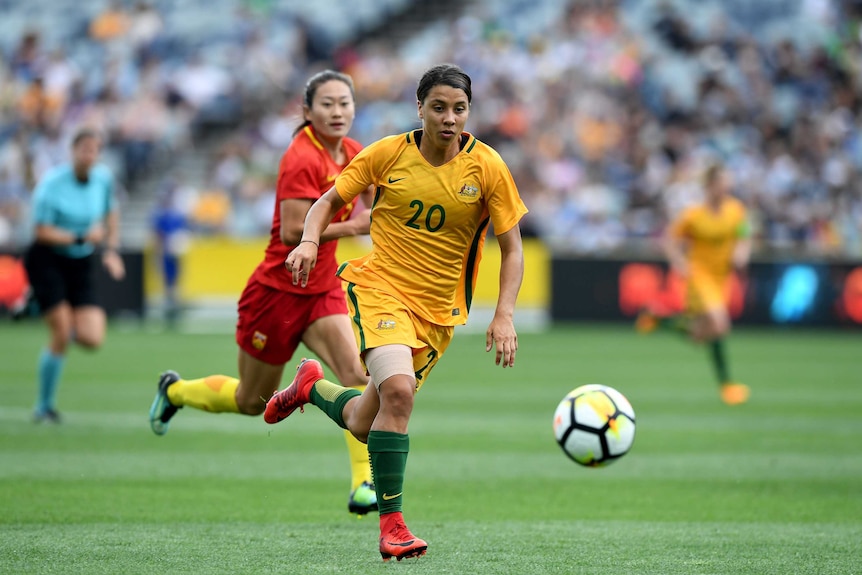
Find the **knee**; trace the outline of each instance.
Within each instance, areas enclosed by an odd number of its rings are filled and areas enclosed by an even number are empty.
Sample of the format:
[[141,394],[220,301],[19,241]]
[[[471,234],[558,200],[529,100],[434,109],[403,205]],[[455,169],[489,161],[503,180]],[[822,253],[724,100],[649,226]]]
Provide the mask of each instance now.
[[105,336],[105,330],[104,326],[101,322],[91,321],[76,321],[69,333],[74,337],[74,342],[79,345],[87,349],[92,350],[98,349],[103,343]]
[[730,325],[729,321],[725,318],[716,318],[710,325],[710,335],[712,339],[717,339],[722,337],[728,334],[730,330]]
[[104,336],[99,334],[89,334],[84,333],[75,335],[75,342],[79,345],[89,350],[96,350],[101,347],[104,340]]
[[257,416],[262,414],[265,410],[266,403],[260,398],[255,398],[251,399],[238,396],[236,398],[237,407],[240,414],[252,416]]
[[387,386],[385,381],[380,390],[380,394],[381,408],[395,415],[408,416],[412,411],[414,400],[414,391],[412,387],[403,385],[395,386],[390,386],[390,388],[384,391],[383,388]]

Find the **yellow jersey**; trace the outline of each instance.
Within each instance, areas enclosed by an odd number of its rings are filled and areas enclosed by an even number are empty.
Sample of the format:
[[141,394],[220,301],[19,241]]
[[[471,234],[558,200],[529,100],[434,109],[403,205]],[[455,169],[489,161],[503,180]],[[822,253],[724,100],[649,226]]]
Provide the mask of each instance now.
[[374,187],[370,234],[373,246],[368,255],[342,263],[337,273],[344,281],[381,290],[394,296],[416,315],[432,323],[447,326],[464,324],[467,319],[488,226],[492,223],[496,234],[502,234],[513,228],[527,211],[509,170],[497,152],[468,133],[462,133],[461,151],[443,166],[432,166],[420,153],[418,144],[423,131],[418,130],[381,139],[362,150],[341,173],[335,181],[336,192],[345,202],[350,202],[370,185]]
[[731,271],[733,250],[738,240],[748,236],[749,230],[745,206],[736,198],[725,198],[717,212],[703,203],[684,210],[671,226],[671,236],[688,242],[687,257],[693,275],[704,273],[719,277],[726,276]]

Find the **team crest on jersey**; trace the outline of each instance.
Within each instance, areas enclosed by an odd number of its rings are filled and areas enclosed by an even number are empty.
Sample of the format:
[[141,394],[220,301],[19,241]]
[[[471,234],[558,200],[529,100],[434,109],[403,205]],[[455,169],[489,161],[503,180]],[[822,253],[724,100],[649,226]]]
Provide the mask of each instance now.
[[252,338],[252,346],[259,351],[265,347],[267,340],[267,336],[259,331],[255,331]]
[[395,320],[388,319],[386,320],[381,319],[378,323],[376,329],[379,330],[390,330],[395,329],[396,325]]
[[460,316],[460,308],[454,308],[452,311],[451,315],[454,316]]
[[465,197],[474,198],[478,196],[479,192],[478,188],[470,184],[464,184],[460,190],[458,195]]

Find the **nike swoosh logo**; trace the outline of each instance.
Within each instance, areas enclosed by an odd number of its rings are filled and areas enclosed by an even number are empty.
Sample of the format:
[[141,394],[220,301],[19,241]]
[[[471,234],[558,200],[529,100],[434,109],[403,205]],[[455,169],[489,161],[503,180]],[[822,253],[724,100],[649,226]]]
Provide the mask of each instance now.
[[396,542],[386,541],[386,544],[389,545],[398,547],[398,546],[402,547],[406,547],[411,545],[413,544],[415,540],[411,539],[410,541],[404,542]]
[[388,182],[389,184],[395,183],[402,180],[406,178],[406,177],[397,178],[393,179],[392,177],[389,177]]
[[326,179],[328,183],[329,182],[332,182],[337,178],[337,174],[332,174],[334,175],[328,175]]
[[402,495],[403,491],[393,495],[389,495],[385,493],[382,495],[382,499],[386,501],[391,500],[398,497]]

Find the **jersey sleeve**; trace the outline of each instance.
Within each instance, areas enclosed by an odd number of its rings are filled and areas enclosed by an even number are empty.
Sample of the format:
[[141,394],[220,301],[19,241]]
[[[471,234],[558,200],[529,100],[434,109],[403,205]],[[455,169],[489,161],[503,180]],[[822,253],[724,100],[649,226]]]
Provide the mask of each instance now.
[[349,203],[365,190],[377,181],[376,175],[379,170],[378,163],[378,157],[381,146],[379,141],[361,150],[350,162],[339,175],[335,181],[336,192],[343,201]]
[[492,171],[490,191],[488,202],[488,208],[495,234],[503,234],[515,227],[528,210],[520,196],[510,171],[500,156],[495,153],[492,157],[493,160],[491,164]]
[[306,153],[302,153],[293,148],[288,148],[281,163],[276,189],[278,201],[289,199],[302,199],[317,200],[320,195],[320,167],[318,158]]

